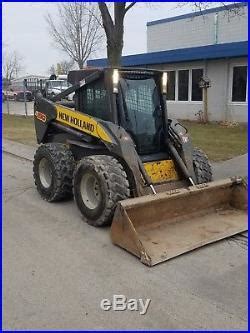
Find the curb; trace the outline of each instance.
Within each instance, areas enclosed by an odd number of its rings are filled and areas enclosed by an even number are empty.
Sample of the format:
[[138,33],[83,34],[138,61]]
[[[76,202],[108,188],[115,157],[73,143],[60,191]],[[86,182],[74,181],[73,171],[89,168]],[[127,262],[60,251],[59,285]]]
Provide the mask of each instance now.
[[4,139],[3,138],[2,150],[3,152],[22,159],[29,161],[33,161],[33,159],[36,148],[35,146],[30,146],[16,142],[10,140]]
[[[216,162],[212,163],[212,166],[214,174],[214,180],[223,179],[221,178],[226,178],[237,175],[242,176],[247,176],[247,158],[248,154],[244,154],[233,158],[229,160],[220,162]],[[33,146],[29,146],[24,144],[9,140],[3,138],[3,144],[2,148],[3,152],[25,160],[32,162],[36,150],[39,145]],[[227,166],[230,165],[230,168]],[[241,161],[241,163],[238,162]]]

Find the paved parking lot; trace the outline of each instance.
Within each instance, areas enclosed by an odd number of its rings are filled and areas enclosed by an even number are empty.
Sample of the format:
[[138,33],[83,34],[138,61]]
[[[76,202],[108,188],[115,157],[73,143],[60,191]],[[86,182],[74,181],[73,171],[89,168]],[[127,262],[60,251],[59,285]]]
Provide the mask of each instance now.
[[[239,235],[204,247],[151,268],[146,267],[130,254],[111,244],[108,228],[95,229],[83,222],[73,200],[64,202],[51,204],[41,200],[34,186],[32,176],[32,162],[4,153],[4,221],[3,230],[4,234],[3,247],[4,251],[3,302],[3,328],[12,330],[17,329],[133,329],[247,329],[247,235]],[[103,311],[100,307],[100,303],[103,298],[112,299],[114,294],[122,294],[129,298],[150,298],[151,302],[146,315],[141,315],[137,312],[123,311]]]
[[[5,101],[6,102],[2,103],[2,112],[5,113],[20,115],[25,115],[25,104],[24,102],[10,101],[9,102]],[[33,115],[33,111],[34,103],[33,101],[31,102],[27,102],[27,114],[29,115]],[[8,102],[9,104],[9,109],[8,106]]]

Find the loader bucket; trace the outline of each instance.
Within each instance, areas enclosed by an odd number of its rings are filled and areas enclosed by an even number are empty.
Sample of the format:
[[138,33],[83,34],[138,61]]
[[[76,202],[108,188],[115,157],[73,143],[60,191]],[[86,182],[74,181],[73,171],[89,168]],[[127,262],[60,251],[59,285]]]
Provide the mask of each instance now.
[[113,243],[125,249],[140,258],[143,263],[149,266],[152,266],[202,246],[247,230],[247,191],[245,183],[241,180],[226,179],[209,183],[172,191],[125,200],[118,203],[111,228],[111,236]]

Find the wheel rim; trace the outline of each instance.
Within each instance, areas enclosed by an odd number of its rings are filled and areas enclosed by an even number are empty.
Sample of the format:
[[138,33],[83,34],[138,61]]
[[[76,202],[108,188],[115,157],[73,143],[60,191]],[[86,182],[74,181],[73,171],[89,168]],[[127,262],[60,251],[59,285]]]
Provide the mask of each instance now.
[[39,167],[39,175],[41,183],[44,188],[48,188],[51,186],[52,180],[52,171],[51,166],[48,160],[49,159],[43,158],[40,160]]
[[93,174],[89,173],[85,173],[82,177],[80,185],[80,191],[82,199],[83,202],[86,207],[90,209],[94,209],[97,208],[101,201],[101,193],[99,183],[97,178]]

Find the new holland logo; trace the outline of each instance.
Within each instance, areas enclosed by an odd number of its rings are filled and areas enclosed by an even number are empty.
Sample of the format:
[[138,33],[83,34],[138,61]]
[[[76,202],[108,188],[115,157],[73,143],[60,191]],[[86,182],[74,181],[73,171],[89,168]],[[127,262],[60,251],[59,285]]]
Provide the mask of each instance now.
[[63,112],[58,112],[58,119],[63,121],[69,124],[70,125],[74,125],[84,130],[86,130],[90,132],[94,132],[95,128],[96,127],[92,124],[79,118],[73,116],[65,113]]
[[35,114],[36,118],[41,121],[44,122],[46,122],[46,118],[47,119],[45,114],[41,112],[36,111]]

